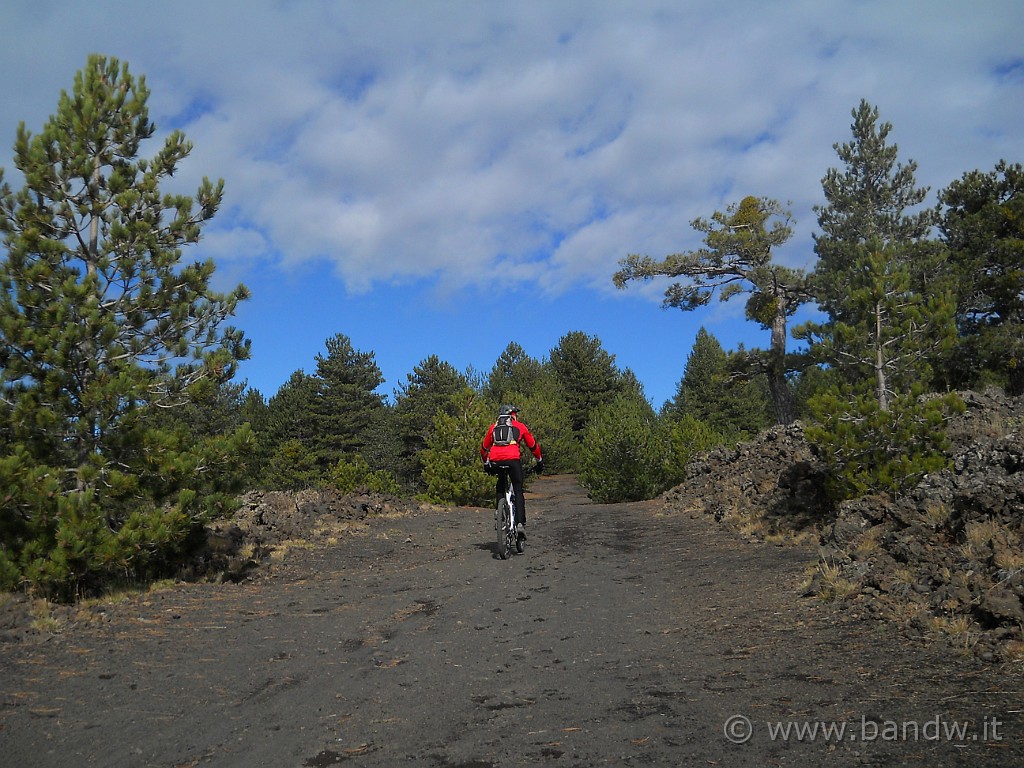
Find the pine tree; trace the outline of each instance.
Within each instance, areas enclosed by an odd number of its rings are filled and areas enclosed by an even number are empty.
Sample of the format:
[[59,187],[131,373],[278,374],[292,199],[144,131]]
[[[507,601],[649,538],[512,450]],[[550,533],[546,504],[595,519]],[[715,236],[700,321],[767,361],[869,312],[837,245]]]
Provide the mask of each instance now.
[[822,182],[828,205],[816,208],[822,233],[814,239],[819,260],[811,279],[820,305],[830,315],[826,323],[807,323],[794,334],[810,341],[810,356],[846,378],[847,383],[858,387],[865,377],[872,379],[880,409],[886,410],[889,393],[907,390],[888,381],[897,375],[914,382],[924,373],[953,333],[948,312],[949,283],[936,264],[939,251],[924,239],[935,220],[934,210],[909,211],[924,200],[928,190],[915,187],[916,163],[898,164],[898,147],[887,143],[892,124],[878,123],[879,111],[863,100],[853,112],[853,141],[834,147],[846,167],[829,169]]
[[289,440],[297,440],[311,450],[318,427],[315,416],[317,399],[319,392],[319,381],[301,369],[293,372],[288,379],[268,401],[266,420],[266,442],[272,447]]
[[441,360],[437,355],[432,355],[419,363],[407,377],[406,383],[397,390],[395,400],[396,433],[391,437],[400,443],[400,478],[410,483],[418,479],[422,469],[420,453],[428,446],[434,427],[434,420],[439,413],[451,410],[452,396],[464,390],[468,385],[467,378],[449,363]]
[[674,398],[666,406],[663,413],[670,421],[677,421],[687,415],[698,420],[723,437],[723,441],[736,441],[748,438],[772,424],[770,399],[766,394],[762,378],[745,379],[732,373],[730,358],[713,335],[702,326],[697,334]]
[[0,268],[0,390],[7,455],[0,462],[0,484],[6,488],[3,570],[66,594],[90,588],[116,572],[141,575],[173,556],[198,520],[209,511],[208,478],[220,468],[210,462],[229,464],[244,435],[223,435],[220,441],[199,445],[187,431],[166,428],[155,410],[181,407],[204,396],[209,382],[228,382],[250,348],[240,332],[223,324],[248,294],[243,285],[224,295],[210,289],[213,261],[182,264],[182,248],[199,240],[202,226],[217,213],[224,185],[204,179],[194,198],[160,193],[160,183],[173,175],[192,148],[181,132],[172,132],[152,159],[139,158],[141,147],[156,131],[148,116],[146,83],[117,60],[94,55],[76,76],[71,93],[62,92],[56,113],[36,136],[20,125],[13,153],[26,185],[16,192],[0,179],[0,232],[6,253]]
[[274,444],[263,471],[259,478],[259,486],[267,490],[281,491],[296,490],[319,487],[325,484],[325,474],[317,464],[313,455],[301,440],[290,438]]
[[893,254],[893,247],[886,248],[875,242],[863,247],[863,257],[857,260],[848,285],[847,312],[848,322],[834,320],[818,343],[819,355],[828,360],[851,381],[871,380],[880,409],[885,411],[894,394],[909,392],[915,384],[931,380],[930,360],[947,352],[955,341],[954,300],[949,293],[926,297],[911,291],[909,268]]
[[686,475],[686,469],[693,459],[717,446],[725,444],[730,441],[705,422],[687,413],[676,420],[665,421],[668,431],[668,437],[671,448],[667,462],[666,475],[669,485],[675,485],[684,482]]
[[669,464],[670,444],[663,425],[658,419],[653,409],[636,387],[628,387],[612,400],[599,406],[585,428],[583,442],[588,447],[581,457],[580,481],[594,500],[603,503],[634,501],[652,498],[668,487],[671,479],[667,471]]
[[396,477],[391,471],[383,469],[372,469],[368,461],[360,454],[355,454],[350,458],[343,458],[329,471],[327,481],[330,486],[344,494],[354,493],[364,490],[374,493],[397,495],[402,491]]
[[270,457],[271,450],[267,440],[269,417],[269,408],[261,392],[249,387],[245,392],[239,407],[239,417],[242,423],[249,424],[253,434],[252,449],[247,469],[246,488],[252,488],[259,487],[260,479]]
[[492,420],[490,404],[469,386],[451,396],[448,406],[436,414],[428,446],[423,452],[423,480],[426,487],[426,499],[438,503],[490,506],[495,503],[495,480],[484,472],[479,450],[482,440]]
[[552,372],[548,370],[540,375],[528,393],[510,392],[506,400],[520,407],[520,417],[528,426],[535,438],[540,442],[545,462],[545,472],[551,474],[576,471],[578,467],[578,448],[572,427],[569,409],[554,379]]
[[930,361],[948,351],[955,339],[954,302],[949,293],[925,298],[910,290],[909,268],[876,242],[867,246],[853,273],[857,280],[849,286],[848,316],[857,323],[834,321],[818,343],[825,358],[838,362],[839,384],[811,398],[810,407],[818,423],[807,428],[808,437],[833,470],[833,492],[840,500],[870,492],[902,493],[910,488],[925,474],[945,467],[949,463],[944,453],[948,445],[943,428],[944,415],[963,407],[955,394],[923,399],[931,374]]
[[[194,487],[207,496],[207,503],[215,513],[227,512],[232,503],[231,492],[250,485],[255,463],[259,461],[258,444],[254,430],[243,413],[245,384],[221,380],[210,377],[197,382],[191,387],[189,399],[174,408],[151,408],[146,410],[145,423],[147,430],[167,436],[174,435],[179,444],[193,446],[192,453],[207,453],[202,463],[208,469],[195,481],[202,481]],[[147,484],[151,488],[157,487],[162,480],[154,479]],[[236,442],[238,447],[225,454],[227,446]]]
[[[879,110],[864,100],[852,111],[852,141],[833,145],[845,167],[829,169],[822,181],[823,191],[828,205],[815,207],[821,234],[815,236],[815,249],[819,258],[813,277],[814,293],[819,304],[833,319],[847,321],[847,286],[865,245],[873,240],[885,248],[896,247],[900,258],[908,261],[914,290],[923,291],[935,276],[937,258],[927,251],[915,252],[911,245],[924,240],[935,221],[935,212],[929,209],[910,211],[925,200],[929,189],[916,187],[916,162],[898,163],[898,146],[887,142],[893,125],[887,122],[879,123]],[[909,264],[916,255],[918,264]]]
[[582,332],[569,332],[559,340],[559,344],[550,352],[549,362],[561,393],[568,407],[574,433],[579,437],[596,408],[613,400],[622,390],[620,373],[615,365],[615,357],[604,350],[598,337],[590,337]]
[[886,410],[881,409],[877,396],[869,387],[842,383],[811,398],[810,407],[817,420],[807,427],[806,434],[816,453],[831,468],[827,492],[835,502],[877,493],[900,495],[910,491],[927,474],[937,472],[949,466],[949,442],[943,426],[949,415],[963,410],[963,402],[953,394],[937,397],[925,397],[921,383],[906,393],[893,395]]
[[673,419],[677,419],[688,413],[699,419],[714,415],[722,410],[716,403],[727,375],[727,355],[716,337],[701,326],[697,333],[691,350],[687,358],[683,376],[678,383],[674,398],[666,404],[665,414]]
[[292,373],[289,378],[268,401],[262,427],[257,433],[257,441],[263,452],[266,471],[255,478],[257,486],[267,490],[280,490],[305,487],[316,484],[318,476],[313,449],[319,426],[316,416],[316,401],[319,395],[319,381],[301,369]]
[[774,200],[749,196],[723,212],[715,212],[710,220],[696,219],[691,223],[695,230],[705,233],[705,247],[696,251],[670,255],[660,261],[634,254],[620,261],[621,268],[612,279],[620,289],[631,280],[647,280],[657,276],[686,277],[688,281],[672,283],[665,292],[664,306],[692,310],[706,305],[717,292],[722,302],[739,293],[748,293],[746,316],[771,332],[769,350],[760,357],[760,368],[767,376],[778,423],[785,424],[794,419],[793,393],[787,379],[787,323],[799,306],[809,300],[806,277],[803,271],[773,263],[773,249],[787,242],[792,234],[790,213]]
[[376,427],[385,416],[383,396],[374,391],[385,381],[372,352],[360,352],[354,348],[349,338],[343,334],[337,334],[326,341],[327,354],[316,356],[316,376],[319,387],[314,409],[316,417],[316,433],[313,437],[312,449],[318,465],[326,472],[344,457],[364,451],[370,443]]
[[897,147],[886,144],[891,124],[878,124],[878,111],[863,101],[853,112],[853,142],[835,146],[846,169],[831,169],[822,182],[828,205],[817,209],[823,234],[815,239],[819,260],[813,280],[820,304],[830,314],[827,323],[808,323],[795,334],[810,340],[810,355],[827,367],[836,384],[810,398],[809,408],[817,423],[809,426],[806,434],[832,469],[833,493],[839,500],[869,492],[904,493],[925,473],[946,465],[943,415],[963,406],[955,396],[924,399],[934,360],[941,359],[955,339],[954,305],[947,277],[939,263],[940,250],[925,239],[934,220],[934,211],[910,212],[928,193],[914,184],[915,163],[897,164]]
[[994,380],[1014,394],[1024,394],[1024,215],[1024,167],[1000,161],[993,172],[974,171],[965,174],[940,193],[942,208],[940,228],[949,253],[948,260],[958,293],[957,322],[962,338],[948,367],[950,384],[962,387]]
[[543,365],[538,361],[530,357],[520,345],[514,341],[509,344],[496,361],[487,378],[485,393],[494,403],[505,403],[513,399],[508,393],[529,393],[537,384],[543,373]]

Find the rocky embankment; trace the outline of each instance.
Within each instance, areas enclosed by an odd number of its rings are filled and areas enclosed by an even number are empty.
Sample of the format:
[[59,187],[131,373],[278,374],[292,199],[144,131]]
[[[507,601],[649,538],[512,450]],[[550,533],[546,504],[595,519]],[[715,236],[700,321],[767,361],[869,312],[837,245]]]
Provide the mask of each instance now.
[[429,504],[384,494],[361,492],[346,494],[329,489],[291,492],[267,491],[253,491],[243,495],[239,508],[230,519],[218,522],[207,528],[205,545],[180,575],[185,580],[217,579],[227,581],[239,581],[266,559],[284,555],[290,549],[308,548],[321,544],[331,544],[341,538],[357,534],[365,528],[365,521],[367,517],[408,515],[432,508]]
[[804,594],[833,600],[862,615],[894,622],[910,636],[944,636],[955,646],[990,661],[1024,660],[1024,399],[970,392],[962,394],[968,410],[948,424],[953,452],[952,468],[925,478],[910,494],[897,500],[876,496],[845,502],[836,509],[829,509],[821,492],[823,471],[798,425],[774,429],[734,449],[717,449],[692,466],[685,483],[663,495],[667,511],[710,515],[723,524],[761,541],[818,538],[821,556]]
[[[359,492],[350,494],[324,489],[290,492],[252,491],[243,496],[239,507],[230,518],[213,522],[197,533],[202,539],[192,542],[195,554],[174,576],[181,581],[239,582],[251,576],[260,568],[286,557],[289,551],[334,544],[349,537],[361,535],[368,527],[367,518],[378,516],[406,516],[437,508],[429,504],[382,494]],[[106,610],[102,601],[87,601],[81,604],[57,604],[19,592],[0,594],[0,642],[42,642],[71,623],[101,619]]]

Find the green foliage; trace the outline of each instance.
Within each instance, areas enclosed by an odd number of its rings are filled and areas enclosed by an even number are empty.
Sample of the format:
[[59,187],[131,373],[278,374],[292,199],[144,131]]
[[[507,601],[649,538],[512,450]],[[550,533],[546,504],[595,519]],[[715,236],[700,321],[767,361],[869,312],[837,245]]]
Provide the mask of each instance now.
[[358,452],[366,461],[371,471],[381,473],[394,479],[403,493],[412,493],[411,479],[401,475],[403,465],[400,442],[396,437],[398,433],[398,420],[393,406],[385,403],[383,408],[376,413],[365,435],[365,446]]
[[[255,444],[254,434],[248,424],[243,424],[235,429],[215,434],[176,433],[161,471],[148,474],[137,470],[134,475],[125,474],[122,479],[129,484],[137,481],[141,488],[158,491],[157,499],[182,499],[181,494],[194,494],[194,500],[187,507],[192,513],[196,523],[223,517],[232,513],[237,506],[236,495],[247,483],[249,461]],[[150,451],[142,460],[152,466],[155,451]]]
[[798,418],[805,421],[812,419],[813,415],[809,404],[814,397],[825,392],[832,387],[837,386],[840,380],[835,371],[829,368],[811,365],[802,370],[795,378],[794,387]]
[[426,486],[425,498],[433,503],[486,506],[493,503],[495,483],[483,470],[480,448],[484,435],[492,422],[493,406],[467,386],[460,392],[450,396],[448,408],[437,413],[434,420],[434,428],[422,457],[424,482]]
[[508,344],[493,366],[487,378],[483,393],[494,403],[506,403],[517,400],[511,394],[531,392],[539,385],[546,372],[542,363],[530,357],[520,345],[513,341]]
[[11,556],[5,548],[0,548],[0,590],[9,592],[14,591],[20,586],[22,570],[16,561],[12,560]]
[[697,334],[674,398],[665,406],[664,415],[670,420],[678,420],[687,414],[704,423],[726,441],[735,442],[750,437],[772,424],[771,403],[767,394],[763,375],[756,375],[750,380],[734,372],[730,359],[714,336],[702,327]]
[[954,302],[950,294],[939,292],[927,297],[911,290],[910,271],[893,246],[883,247],[874,242],[863,247],[848,278],[844,320],[837,319],[823,325],[808,324],[800,331],[812,340],[811,354],[827,363],[850,384],[867,380],[873,383],[880,409],[886,410],[893,395],[907,392],[918,382],[930,380],[931,361],[951,349],[955,339]]
[[412,373],[408,374],[406,384],[396,391],[395,406],[395,433],[390,437],[399,444],[399,463],[398,474],[410,484],[422,489],[418,481],[422,470],[421,453],[428,445],[434,429],[434,420],[438,413],[446,411],[454,415],[452,407],[452,396],[468,387],[468,379],[450,364],[441,360],[435,355],[431,355],[416,366]]
[[0,590],[12,590],[21,586],[26,566],[37,559],[44,560],[54,541],[58,510],[57,503],[62,494],[61,470],[41,463],[33,457],[24,445],[17,444],[10,447],[9,452],[0,458],[0,573]]
[[258,486],[267,490],[278,490],[282,491],[318,487],[321,483],[323,475],[314,457],[300,439],[288,439],[278,444],[271,453]]
[[318,386],[317,395],[313,402],[313,415],[317,426],[309,444],[318,465],[325,473],[345,455],[362,451],[370,442],[375,425],[384,415],[383,397],[374,391],[384,382],[383,377],[372,352],[360,352],[354,348],[349,338],[343,334],[338,334],[326,340],[327,356],[318,355],[316,377]]
[[172,487],[164,488],[168,480],[183,482],[190,474],[194,489],[200,492],[197,502],[203,506],[205,515],[215,517],[226,513],[232,505],[230,498],[236,491],[251,484],[252,463],[258,459],[258,446],[254,431],[243,416],[243,386],[209,377],[198,381],[189,388],[189,399],[174,407],[148,409],[145,413],[146,436],[142,447],[146,460],[133,477],[135,481],[161,496],[175,493]]
[[253,434],[251,450],[245,480],[245,487],[250,488],[258,487],[264,471],[269,461],[273,446],[268,442],[269,418],[269,408],[262,395],[258,390],[247,388],[238,409],[238,418],[241,423],[249,424]]
[[328,481],[332,487],[345,494],[353,493],[360,489],[365,489],[373,493],[398,494],[400,490],[397,480],[393,474],[385,470],[372,470],[366,460],[359,453],[353,456],[341,458],[329,474]]
[[19,447],[0,461],[0,486],[6,502],[0,532],[4,546],[0,550],[0,589],[13,590],[27,585],[56,599],[67,600],[99,590],[103,585],[123,579],[145,579],[164,572],[183,551],[196,522],[198,493],[182,488],[176,498],[158,506],[151,501],[141,500],[116,517],[93,489],[71,494],[61,492],[60,470],[39,465]]
[[577,331],[568,333],[559,340],[559,344],[550,352],[549,361],[556,383],[568,408],[574,434],[579,438],[596,408],[610,402],[622,391],[621,376],[615,364],[615,357],[604,350],[599,339]]
[[830,493],[835,501],[871,493],[903,494],[925,475],[947,465],[944,417],[961,405],[953,395],[928,399],[921,397],[932,377],[934,362],[947,356],[955,339],[954,303],[942,265],[942,249],[924,239],[935,220],[934,211],[909,212],[924,200],[928,190],[915,187],[915,163],[897,164],[898,149],[886,141],[892,125],[878,122],[878,110],[863,101],[853,112],[853,142],[835,146],[846,168],[830,170],[822,182],[828,205],[816,209],[823,234],[815,239],[819,259],[813,283],[820,304],[829,314],[827,322],[806,324],[794,334],[809,340],[809,355],[824,367],[815,377],[807,377],[802,386],[815,392],[808,400],[809,413],[817,422],[806,427],[807,436],[832,471]]
[[965,387],[991,382],[1001,384],[1014,394],[1024,393],[1024,198],[1024,167],[1000,161],[993,172],[971,171],[939,193],[943,207],[940,226],[948,251],[948,264],[958,291],[957,322],[962,338],[948,368],[948,380],[952,386]]
[[920,397],[920,386],[910,393],[894,398],[886,411],[882,409],[874,393],[863,388],[858,392],[848,387],[835,387],[812,398],[810,405],[817,422],[804,430],[809,441],[831,470],[829,494],[836,502],[873,493],[903,494],[913,488],[925,474],[939,471],[949,466],[948,447],[944,426],[948,414],[964,410],[962,401],[954,394],[929,398]]
[[258,444],[264,455],[263,472],[257,477],[257,486],[267,490],[288,490],[317,486],[323,472],[312,449],[319,425],[315,415],[315,403],[319,390],[318,380],[300,370],[294,372],[267,404],[263,420],[263,431],[257,434]]
[[[879,123],[879,110],[863,100],[852,112],[852,141],[833,145],[845,167],[830,169],[821,182],[827,205],[815,207],[822,234],[815,237],[815,249],[819,257],[813,278],[814,293],[819,305],[835,320],[846,321],[849,280],[854,273],[864,245],[872,241],[884,248],[896,247],[902,257],[911,255],[909,245],[924,239],[935,220],[935,212],[927,209],[914,213],[909,210],[925,201],[928,189],[916,187],[916,162],[898,163],[898,147],[887,142],[893,126],[887,122]],[[916,291],[926,293],[927,276],[934,268],[933,259],[920,258],[909,264],[911,284]]]
[[717,446],[730,442],[707,423],[688,413],[668,424],[670,445],[671,449],[666,470],[668,485],[673,486],[683,482],[687,468],[693,459]]
[[607,404],[598,407],[584,431],[579,479],[594,500],[603,503],[634,501],[652,498],[669,486],[670,478],[667,473],[669,447],[666,434],[649,403],[633,392],[626,392]]
[[261,414],[262,432],[258,434],[258,447],[265,463],[265,470],[257,482],[260,487],[281,490],[320,485],[324,483],[338,462],[348,456],[359,453],[371,464],[371,469],[385,469],[388,446],[395,439],[390,421],[391,416],[380,395],[373,391],[384,381],[372,354],[355,350],[348,336],[337,334],[326,341],[327,354],[316,356],[317,370],[315,376],[297,370],[268,403],[265,412]]
[[6,253],[0,268],[0,428],[6,456],[2,481],[6,489],[2,572],[46,592],[65,597],[115,578],[141,577],[169,564],[205,517],[224,510],[241,477],[240,454],[252,440],[228,405],[236,393],[227,384],[250,347],[239,331],[224,324],[248,293],[243,285],[224,295],[211,290],[212,261],[181,264],[181,248],[199,240],[202,226],[217,213],[224,185],[204,179],[194,198],[161,193],[160,187],[192,149],[181,132],[172,131],[154,157],[141,160],[139,150],[156,131],[147,115],[148,88],[116,60],[92,55],[38,136],[19,126],[14,159],[26,182],[18,192],[0,183],[0,232]]
[[727,356],[716,337],[702,326],[698,331],[686,362],[682,379],[678,382],[675,398],[666,405],[666,414],[673,418],[679,418],[685,414],[692,414],[699,419],[705,419],[722,411],[717,402],[728,373],[727,366]]
[[315,403],[319,393],[319,381],[314,377],[299,369],[293,373],[268,402],[264,425],[265,433],[260,437],[272,451],[278,446],[287,441],[293,440],[304,445],[312,447],[319,425],[315,416],[316,408]]

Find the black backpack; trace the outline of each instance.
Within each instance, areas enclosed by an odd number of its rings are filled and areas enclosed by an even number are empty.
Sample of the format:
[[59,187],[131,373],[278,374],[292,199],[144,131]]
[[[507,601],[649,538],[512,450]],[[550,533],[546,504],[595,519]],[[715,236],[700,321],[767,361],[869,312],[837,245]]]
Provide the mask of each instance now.
[[499,446],[508,446],[518,442],[518,431],[512,425],[512,415],[500,415],[494,426],[492,436],[494,445]]

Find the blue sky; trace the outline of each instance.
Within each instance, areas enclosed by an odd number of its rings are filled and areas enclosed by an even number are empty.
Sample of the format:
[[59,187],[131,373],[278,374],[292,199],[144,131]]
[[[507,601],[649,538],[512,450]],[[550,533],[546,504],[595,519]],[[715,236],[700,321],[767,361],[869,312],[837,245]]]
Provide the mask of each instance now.
[[673,395],[698,329],[703,325],[728,348],[767,346],[767,333],[743,318],[742,297],[692,313],[660,309],[664,283],[614,289],[610,277],[629,252],[659,256],[701,247],[689,223],[752,194],[787,202],[796,219],[794,237],[776,256],[789,266],[813,267],[814,205],[823,203],[820,179],[839,162],[832,145],[850,140],[851,111],[863,97],[879,108],[904,161],[918,162],[917,179],[934,194],[967,171],[1024,160],[1024,4],[1014,0],[849,0],[733,0],[458,2],[363,0],[179,0],[173,4],[102,0],[86,3],[8,0],[1,7],[0,160],[9,182],[20,183],[9,153],[19,121],[37,132],[92,51],[120,58],[149,84],[151,116],[161,135],[182,128],[195,148],[173,181],[174,191],[193,193],[203,175],[226,180],[224,207],[186,258],[214,257],[223,289],[243,281],[254,293],[233,321],[253,342],[240,376],[269,398],[297,368],[311,373],[328,337],[344,332],[359,350],[374,353],[390,396],[417,364],[434,353],[461,369],[488,370],[511,340],[540,360],[572,330],[596,336],[620,367],[633,369],[656,407]]

